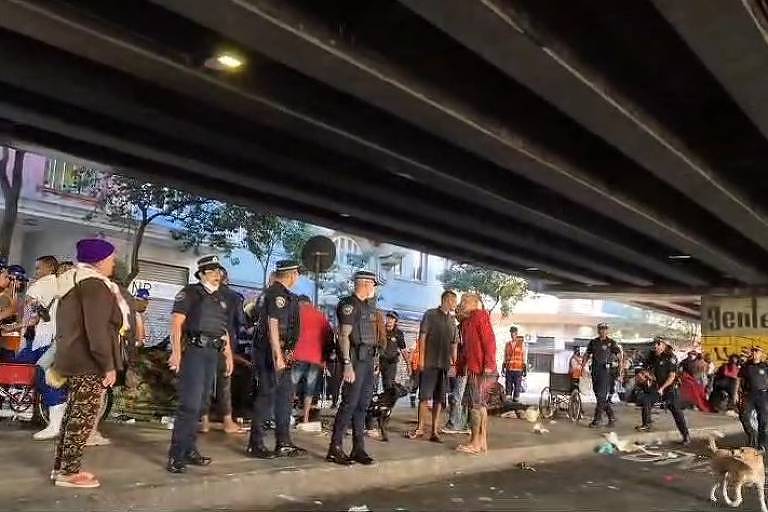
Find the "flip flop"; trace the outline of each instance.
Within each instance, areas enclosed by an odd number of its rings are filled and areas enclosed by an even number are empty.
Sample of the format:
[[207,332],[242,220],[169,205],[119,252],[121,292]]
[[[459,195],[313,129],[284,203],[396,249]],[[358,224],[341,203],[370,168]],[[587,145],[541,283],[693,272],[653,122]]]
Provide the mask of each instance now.
[[420,439],[424,438],[424,433],[421,431],[417,430],[414,430],[410,431],[404,432],[404,437],[411,440]]
[[442,439],[436,434],[432,434],[429,439],[430,442],[441,444],[443,443]]
[[60,475],[55,481],[55,486],[70,488],[99,488],[100,483],[92,474],[84,472],[66,476]]
[[458,445],[456,449],[457,452],[473,455],[479,455],[480,451],[473,447],[466,445]]

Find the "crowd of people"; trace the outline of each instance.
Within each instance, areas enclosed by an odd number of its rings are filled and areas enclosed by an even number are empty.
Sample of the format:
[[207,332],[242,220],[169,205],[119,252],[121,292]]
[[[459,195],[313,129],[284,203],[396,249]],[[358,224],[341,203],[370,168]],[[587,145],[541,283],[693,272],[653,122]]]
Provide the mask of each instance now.
[[[339,300],[334,323],[306,297],[292,293],[301,273],[297,261],[279,261],[266,289],[255,301],[247,301],[229,285],[226,271],[215,255],[199,259],[194,283],[183,288],[175,298],[170,325],[168,368],[178,376],[177,404],[166,469],[172,473],[184,473],[189,465],[207,466],[212,460],[198,451],[197,435],[210,429],[212,412],[219,415],[225,432],[236,433],[245,430],[233,419],[232,375],[236,368],[247,370],[252,386],[250,433],[245,451],[250,458],[301,457],[307,452],[292,441],[291,428],[294,403],[298,401],[301,411],[299,425],[310,425],[316,400],[330,397],[336,410],[326,460],[341,465],[374,463],[365,446],[368,410],[377,387],[385,393],[395,389],[399,366],[405,361],[418,397],[417,427],[404,436],[442,444],[444,435],[469,434],[469,440],[456,450],[477,456],[488,451],[488,409],[494,394],[509,395],[513,404],[519,400],[527,367],[524,341],[512,327],[501,366],[506,386],[500,386],[496,357],[496,341],[489,314],[478,294],[444,291],[439,306],[424,313],[414,348],[408,352],[397,311],[381,312],[376,305],[377,274],[363,270],[354,274],[354,293]],[[80,467],[85,447],[110,443],[98,430],[108,388],[119,384],[147,336],[144,316],[149,292],[140,290],[132,297],[126,288],[114,282],[115,246],[103,239],[83,239],[76,244],[77,263],[61,262],[50,256],[39,257],[31,285],[20,265],[0,266],[0,324],[7,347],[0,352],[1,360],[39,365],[38,390],[49,410],[49,426],[32,436],[39,440],[58,438],[51,480],[60,487],[97,488],[100,480]],[[765,446],[765,432],[768,421],[768,368],[757,346],[745,362],[734,356],[716,372],[710,360],[693,352],[679,365],[669,345],[660,337],[634,377],[642,421],[637,430],[651,430],[651,408],[661,402],[672,414],[685,444],[690,438],[681,402],[681,391],[688,385],[722,395],[745,415],[757,413],[757,429],[743,421],[754,445]],[[568,367],[575,390],[588,367],[597,401],[591,427],[601,427],[604,415],[611,427],[616,420],[611,401],[631,360],[608,334],[608,326],[600,323],[597,335],[582,353],[576,349]],[[343,446],[348,428],[352,428],[351,451]],[[267,446],[267,429],[274,429],[274,448]],[[7,344],[17,332],[17,346]]]

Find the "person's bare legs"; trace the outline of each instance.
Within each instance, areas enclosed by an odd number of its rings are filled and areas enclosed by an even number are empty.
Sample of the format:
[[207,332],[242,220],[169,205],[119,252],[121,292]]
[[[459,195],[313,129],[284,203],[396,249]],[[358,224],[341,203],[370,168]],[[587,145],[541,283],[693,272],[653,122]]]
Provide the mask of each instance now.
[[469,443],[465,444],[460,444],[457,448],[458,451],[471,454],[477,454],[481,452],[482,448],[481,439],[483,415],[482,408],[472,407],[469,413],[470,419],[470,431],[471,431]]
[[424,429],[424,424],[428,415],[429,411],[428,406],[428,400],[422,400],[419,402],[418,415],[418,421],[417,428],[416,432],[423,435]]
[[431,433],[433,437],[437,437],[439,438],[438,434],[440,427],[440,416],[442,409],[442,405],[439,401],[433,404],[432,413],[432,431]]
[[304,398],[303,421],[304,423],[308,423],[311,410],[312,402],[312,396],[308,396]]
[[480,410],[481,412],[481,425],[479,439],[479,448],[482,453],[487,453],[488,448],[487,444],[488,424],[488,412],[486,407],[482,407]]
[[222,421],[223,425],[223,429],[225,433],[236,433],[240,430],[239,426],[233,419],[231,414],[223,416]]

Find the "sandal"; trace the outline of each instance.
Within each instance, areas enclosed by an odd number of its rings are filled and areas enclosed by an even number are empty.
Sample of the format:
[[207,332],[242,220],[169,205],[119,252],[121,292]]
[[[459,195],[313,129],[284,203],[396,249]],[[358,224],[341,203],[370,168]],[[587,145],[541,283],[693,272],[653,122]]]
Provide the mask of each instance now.
[[443,443],[442,439],[436,434],[433,433],[430,437],[429,440],[431,442],[441,444]]
[[419,439],[423,439],[424,435],[423,431],[417,429],[410,431],[404,432],[404,437],[411,440]]
[[456,449],[456,451],[467,454],[474,455],[480,455],[481,451],[469,445],[458,445]]
[[100,482],[90,473],[84,472],[80,472],[72,475],[58,475],[55,481],[55,486],[71,488],[97,488],[100,486]]

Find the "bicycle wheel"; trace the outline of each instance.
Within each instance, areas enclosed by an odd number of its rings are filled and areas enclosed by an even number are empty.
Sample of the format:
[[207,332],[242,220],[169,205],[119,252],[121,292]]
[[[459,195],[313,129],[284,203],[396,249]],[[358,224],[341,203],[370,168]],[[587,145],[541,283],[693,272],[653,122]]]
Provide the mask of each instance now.
[[539,413],[542,418],[549,419],[553,417],[555,412],[553,402],[553,397],[549,387],[545,387],[542,391],[540,396],[539,405]]
[[583,407],[580,394],[578,390],[573,390],[570,396],[568,409],[568,413],[569,419],[573,422],[577,422],[582,418]]

